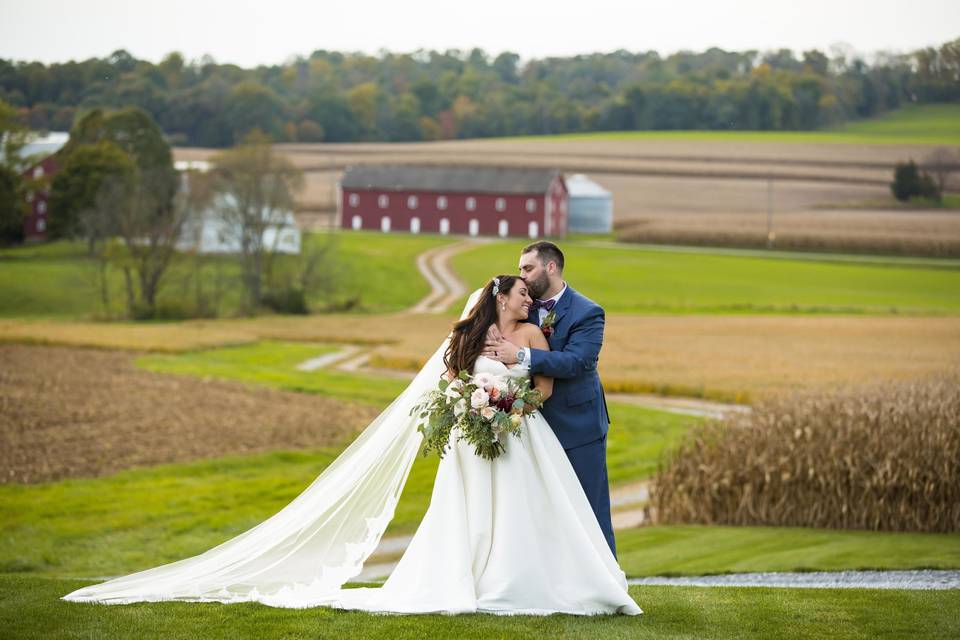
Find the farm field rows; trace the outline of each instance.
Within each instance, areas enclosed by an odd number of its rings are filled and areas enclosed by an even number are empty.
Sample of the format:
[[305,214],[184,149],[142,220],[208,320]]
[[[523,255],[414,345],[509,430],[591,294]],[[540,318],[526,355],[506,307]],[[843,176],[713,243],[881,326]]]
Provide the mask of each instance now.
[[[946,209],[905,207],[892,199],[889,188],[894,163],[913,159],[921,163],[937,145],[960,144],[960,110],[954,105],[932,105],[906,108],[873,120],[849,124],[832,132],[615,132],[561,136],[463,140],[415,143],[286,144],[276,147],[306,172],[305,188],[298,198],[298,217],[306,228],[326,229],[336,224],[336,184],[343,167],[359,163],[405,163],[555,167],[567,173],[586,173],[612,193],[617,236],[633,242],[746,246],[763,246],[767,240],[767,208],[773,210],[773,229],[780,247],[805,250],[838,250],[917,255],[960,255],[960,219],[955,192],[948,196]],[[214,150],[183,147],[174,151],[180,159],[207,159]],[[955,175],[948,187],[958,192],[960,185]]]
[[[613,314],[608,316],[605,348],[601,355],[600,370],[609,391],[653,392],[742,401],[797,388],[812,388],[879,379],[932,375],[960,362],[960,323],[953,317],[934,318],[731,316],[640,316]],[[377,340],[387,342],[373,349],[373,365],[414,371],[439,344],[451,321],[445,316],[325,316],[310,319],[266,318],[252,321],[226,320],[150,326],[89,324],[8,320],[0,322],[0,341],[142,350],[173,351],[255,342],[262,339],[329,343]],[[330,392],[368,394],[379,387],[359,388],[345,373],[340,382],[330,381]],[[388,340],[382,336],[385,325],[395,332]]]

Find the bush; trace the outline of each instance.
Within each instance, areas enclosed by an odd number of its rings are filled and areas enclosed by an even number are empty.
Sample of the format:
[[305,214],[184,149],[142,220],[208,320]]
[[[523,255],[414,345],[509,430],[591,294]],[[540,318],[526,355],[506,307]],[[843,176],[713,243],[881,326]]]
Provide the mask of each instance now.
[[756,407],[751,415],[733,417],[729,423],[711,422],[694,430],[667,463],[662,464],[655,479],[653,497],[658,522],[790,526],[928,532],[960,532],[960,371],[939,378],[915,382],[889,383],[823,395],[803,394],[769,401]]
[[305,293],[302,289],[294,287],[285,287],[278,289],[269,291],[262,297],[262,304],[277,313],[284,314],[300,314],[304,315],[309,314],[309,310],[306,300]]
[[896,199],[904,203],[913,197],[920,197],[940,201],[942,196],[939,186],[932,176],[925,172],[920,172],[916,164],[911,160],[906,163],[897,163],[894,172],[894,179],[891,185],[891,189]]

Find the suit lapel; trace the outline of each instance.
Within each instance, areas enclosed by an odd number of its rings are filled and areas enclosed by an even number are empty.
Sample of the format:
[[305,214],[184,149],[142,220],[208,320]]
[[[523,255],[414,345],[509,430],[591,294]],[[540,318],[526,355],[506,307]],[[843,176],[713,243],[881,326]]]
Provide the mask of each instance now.
[[554,308],[556,316],[556,322],[559,323],[567,312],[572,304],[573,298],[575,294],[574,290],[568,284],[567,289],[560,298]]

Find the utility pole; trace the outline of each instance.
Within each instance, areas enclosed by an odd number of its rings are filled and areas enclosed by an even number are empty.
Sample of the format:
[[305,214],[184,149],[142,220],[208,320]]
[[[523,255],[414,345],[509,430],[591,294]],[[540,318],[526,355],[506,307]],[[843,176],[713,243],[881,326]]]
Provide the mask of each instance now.
[[772,176],[768,176],[767,183],[767,249],[773,249],[775,238],[775,233],[773,230],[773,181]]

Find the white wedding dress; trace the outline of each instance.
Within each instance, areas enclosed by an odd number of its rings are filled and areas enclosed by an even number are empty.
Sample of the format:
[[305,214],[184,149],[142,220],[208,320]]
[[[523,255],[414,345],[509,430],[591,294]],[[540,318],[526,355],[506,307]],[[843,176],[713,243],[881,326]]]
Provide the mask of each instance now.
[[[438,470],[429,509],[394,571],[381,588],[343,588],[343,584],[358,575],[386,529],[422,438],[409,414],[425,389],[434,387],[440,375],[445,341],[410,386],[304,492],[280,512],[258,526],[198,556],[80,589],[65,596],[64,600],[113,604],[149,601],[259,602],[271,606],[301,608],[322,606],[382,613],[454,613],[485,612],[504,615],[565,613],[582,615],[643,613],[628,593],[625,576],[610,550],[565,452],[543,416],[537,411],[524,419],[521,437],[503,436],[505,452],[491,462],[479,457],[468,444],[456,442],[456,431]],[[523,376],[527,373],[480,356],[474,370],[498,376]],[[463,312],[472,306],[476,292]]]
[[[523,420],[521,437],[502,436],[505,452],[492,461],[478,457],[469,443],[456,441],[456,431],[451,434],[451,445],[439,466],[429,509],[396,568],[382,587],[343,589],[327,594],[290,590],[265,603],[283,606],[309,606],[320,605],[377,612],[418,613],[455,613],[482,612],[500,614],[638,614],[643,613],[627,592],[626,579],[609,547],[564,450],[541,414],[537,411]],[[481,356],[474,370],[498,376],[524,377],[527,372],[508,368],[500,362]]]

